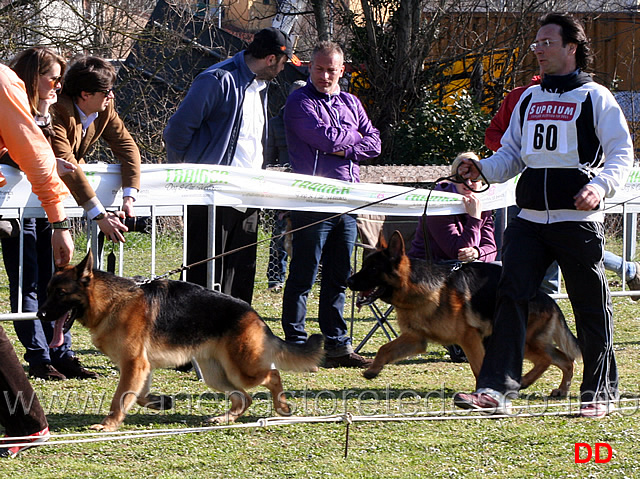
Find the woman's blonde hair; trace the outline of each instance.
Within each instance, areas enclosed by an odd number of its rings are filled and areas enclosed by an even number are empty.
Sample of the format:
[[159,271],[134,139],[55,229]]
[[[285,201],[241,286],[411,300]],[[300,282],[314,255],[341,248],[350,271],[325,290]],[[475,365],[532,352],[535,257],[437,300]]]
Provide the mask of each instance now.
[[460,164],[464,159],[471,159],[475,161],[479,161],[479,157],[473,152],[462,152],[456,157],[451,165],[451,175],[454,176],[457,174],[457,171]]

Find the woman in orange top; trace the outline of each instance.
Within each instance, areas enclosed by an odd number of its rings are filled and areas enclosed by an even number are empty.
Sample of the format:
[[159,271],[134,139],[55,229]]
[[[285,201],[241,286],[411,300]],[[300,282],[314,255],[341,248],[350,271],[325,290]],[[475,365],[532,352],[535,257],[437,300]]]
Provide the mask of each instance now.
[[[25,83],[31,114],[46,137],[50,140],[53,135],[49,107],[57,101],[57,91],[61,86],[61,79],[66,67],[66,61],[50,49],[42,47],[32,47],[18,54],[12,61],[10,66]],[[57,348],[48,348],[54,330],[52,321],[14,321],[14,328],[26,351],[24,358],[29,364],[29,376],[50,380],[62,380],[69,377],[78,378],[98,378],[97,374],[84,369],[71,349],[71,335],[66,332],[64,344]],[[51,226],[44,218],[24,218],[22,235],[24,242],[22,295],[22,311],[34,313],[46,298],[46,288],[52,274],[51,253]],[[4,263],[9,280],[11,305],[13,313],[18,311],[18,305],[20,242],[19,236],[1,239]],[[7,153],[0,159],[0,163],[18,166]]]
[[[8,150],[14,160],[24,171],[54,228],[51,240],[56,265],[61,266],[67,265],[73,255],[74,245],[70,234],[62,201],[69,194],[56,170],[56,161],[52,151],[31,113],[24,83],[10,68],[0,65],[0,154]],[[23,369],[3,328],[0,325],[0,391],[4,391],[5,400],[0,401],[0,423],[9,437],[31,436],[19,442],[39,442],[47,440],[50,434],[46,417],[37,397],[25,375]],[[0,448],[0,457],[13,457],[26,447],[4,443]],[[7,183],[0,173],[0,187]],[[7,405],[18,405],[18,401],[21,405],[10,411]]]

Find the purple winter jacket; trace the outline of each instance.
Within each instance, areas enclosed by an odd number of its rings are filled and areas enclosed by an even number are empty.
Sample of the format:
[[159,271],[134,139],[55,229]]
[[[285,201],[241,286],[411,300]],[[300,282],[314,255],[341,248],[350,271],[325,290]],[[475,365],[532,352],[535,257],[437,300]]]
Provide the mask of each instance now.
[[[496,261],[497,249],[495,241],[493,216],[491,211],[483,211],[479,220],[465,213],[453,215],[427,215],[427,233],[429,238],[432,261],[437,262],[449,260],[458,260],[458,250],[465,247],[475,247],[479,252],[479,261],[486,262]],[[425,259],[425,249],[423,231],[423,217],[419,221],[411,247],[407,255],[411,257]],[[443,186],[439,183],[435,190],[458,193],[454,183],[447,183]]]
[[[380,154],[381,146],[379,131],[372,125],[360,101],[353,95],[345,92],[329,95],[318,92],[309,79],[306,85],[290,94],[285,105],[284,120],[290,161],[293,172],[354,182],[359,182],[359,162],[376,157]],[[339,151],[345,151],[345,156],[334,155]]]

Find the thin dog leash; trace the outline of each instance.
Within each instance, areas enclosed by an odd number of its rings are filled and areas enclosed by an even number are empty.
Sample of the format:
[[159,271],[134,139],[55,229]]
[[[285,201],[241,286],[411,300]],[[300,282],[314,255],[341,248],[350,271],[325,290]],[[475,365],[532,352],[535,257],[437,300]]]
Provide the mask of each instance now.
[[277,239],[316,225],[342,216],[351,214],[356,211],[360,210],[409,193],[421,188],[417,187],[413,187],[408,190],[400,192],[391,196],[367,203],[342,213],[337,213],[329,217],[291,230],[253,243],[248,244],[190,264],[181,266],[163,274],[138,282],[138,284],[145,284],[158,279],[163,279],[174,274],[180,273],[191,268],[235,253],[244,249],[262,244],[273,239]]
[[[413,187],[408,190],[362,205],[342,213],[338,213],[326,218],[259,241],[254,242],[187,265],[182,265],[161,275],[158,275],[139,282],[137,284],[145,284],[158,279],[164,279],[174,274],[178,274],[191,268],[235,253],[244,249],[262,244],[273,239],[278,239],[282,237],[339,217],[350,214],[362,209],[379,204],[419,189],[419,187]],[[427,209],[431,194],[438,183],[446,181],[453,183],[459,183],[466,186],[465,180],[457,171],[456,174],[436,179],[432,184],[429,190],[422,216],[423,222],[423,233],[425,240],[425,247],[429,250],[428,241],[428,237],[426,233],[426,223]],[[475,190],[479,193],[487,191],[491,185],[475,160],[469,158],[476,168],[482,178],[485,185],[481,190]],[[638,196],[612,206],[610,207],[614,207],[640,197],[640,194]],[[425,257],[430,258],[430,253]]]
[[[354,212],[383,202],[411,192],[421,188],[413,187],[408,190],[362,205],[342,213],[338,213],[326,218],[300,227],[281,234],[239,247],[209,258],[204,259],[176,269],[155,279],[163,278],[166,275],[178,273],[196,266],[233,254],[249,247],[256,246],[273,239],[277,239],[281,237],[316,225]],[[457,173],[448,177],[442,177],[437,179],[429,190],[429,194],[425,203],[425,209],[423,214],[426,215],[426,207],[436,183],[447,180],[446,181],[465,184],[465,180]],[[473,159],[470,159],[474,164],[485,182],[486,188],[476,191],[480,193],[488,190],[490,186],[484,175]]]
[[[251,243],[187,265],[182,265],[161,275],[158,275],[138,282],[138,284],[145,284],[158,279],[164,279],[174,274],[178,274],[191,268],[235,253],[244,249],[262,244],[273,239],[277,239],[330,220],[346,215],[351,214],[357,211],[409,193],[421,188],[417,187],[413,187],[408,190],[362,205],[342,213],[338,213],[329,217],[271,237]],[[447,181],[455,183],[464,183],[465,179],[456,172],[456,174],[436,179],[429,190],[429,193],[425,202],[425,208],[422,216],[426,219],[426,212],[428,203],[432,192],[438,182]],[[469,159],[473,163],[485,182],[486,187],[478,192],[482,192],[487,191],[490,185],[481,170],[473,159]]]

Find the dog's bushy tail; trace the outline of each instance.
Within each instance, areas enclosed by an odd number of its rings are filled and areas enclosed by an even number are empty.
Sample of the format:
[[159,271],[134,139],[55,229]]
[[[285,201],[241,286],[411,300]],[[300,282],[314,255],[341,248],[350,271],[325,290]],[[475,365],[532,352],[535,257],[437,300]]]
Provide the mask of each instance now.
[[324,357],[324,348],[323,350],[324,339],[321,334],[312,334],[304,344],[294,344],[286,342],[274,335],[270,337],[270,342],[273,347],[272,352],[272,361],[276,366],[276,368],[289,371],[308,371],[314,367],[320,365]]
[[554,330],[553,339],[559,349],[565,353],[569,358],[575,361],[582,359],[582,355],[577,338],[574,335],[567,325],[565,317],[561,310],[553,300],[555,311],[556,321],[554,321]]

